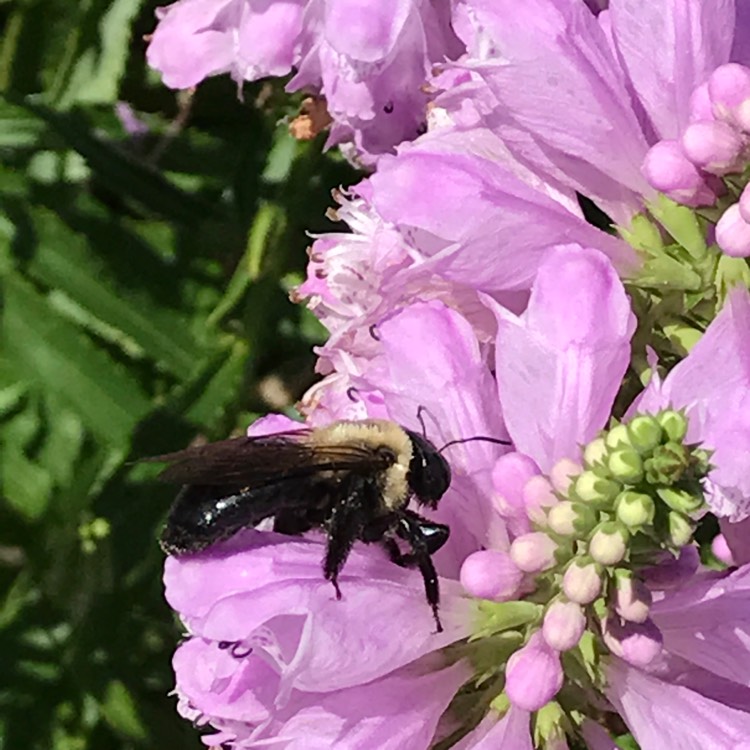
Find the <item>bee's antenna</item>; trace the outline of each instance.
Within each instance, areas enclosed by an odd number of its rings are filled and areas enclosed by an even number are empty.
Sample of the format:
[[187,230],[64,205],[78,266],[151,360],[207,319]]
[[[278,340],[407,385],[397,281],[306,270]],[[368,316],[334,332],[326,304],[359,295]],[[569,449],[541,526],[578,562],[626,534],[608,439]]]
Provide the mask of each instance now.
[[481,436],[477,436],[450,441],[441,447],[438,451],[438,453],[442,453],[446,448],[455,445],[475,441],[479,441],[488,442],[501,445],[512,445],[511,441],[491,437]]
[[426,426],[424,421],[423,414],[426,410],[426,406],[420,405],[417,411],[417,418],[421,425],[422,429],[423,437],[427,440],[427,433]]

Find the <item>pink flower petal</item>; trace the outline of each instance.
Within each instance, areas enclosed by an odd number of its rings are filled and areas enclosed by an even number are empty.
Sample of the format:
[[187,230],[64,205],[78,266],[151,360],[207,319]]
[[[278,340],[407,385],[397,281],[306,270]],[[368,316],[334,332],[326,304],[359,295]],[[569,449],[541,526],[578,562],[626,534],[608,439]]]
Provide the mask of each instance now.
[[419,572],[398,567],[376,548],[355,547],[339,579],[343,598],[337,602],[331,584],[324,580],[320,566],[324,551],[322,540],[305,539],[249,530],[201,554],[167,559],[165,570],[166,597],[192,633],[214,641],[241,642],[264,648],[257,635],[262,627],[272,632],[280,650],[274,658],[283,665],[282,689],[333,690],[372,680],[469,634],[471,626],[470,601],[462,597],[459,582],[441,579],[443,633],[437,634]]
[[616,659],[611,659],[607,672],[608,682],[607,696],[624,719],[642,750],[747,750],[750,746],[750,714],[722,705],[684,687],[669,684],[628,666]]
[[502,719],[498,719],[498,715],[491,711],[487,714],[480,724],[454,746],[452,750],[533,750],[530,728],[530,713],[519,708],[512,706]]

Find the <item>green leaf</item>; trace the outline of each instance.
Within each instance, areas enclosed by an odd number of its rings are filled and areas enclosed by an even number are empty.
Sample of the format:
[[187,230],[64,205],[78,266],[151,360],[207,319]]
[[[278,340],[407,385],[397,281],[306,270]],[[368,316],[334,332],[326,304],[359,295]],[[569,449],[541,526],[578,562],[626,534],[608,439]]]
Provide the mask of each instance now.
[[139,714],[137,706],[129,689],[120,680],[113,680],[108,683],[101,706],[102,713],[108,724],[125,736],[137,740],[144,740],[147,735],[143,722]]
[[120,80],[123,75],[131,38],[131,25],[141,5],[143,0],[101,0],[91,3],[85,18],[80,21],[80,30],[90,32],[79,36],[79,46],[86,46],[77,53],[67,86],[58,104],[64,107],[76,103],[110,103],[117,99]]
[[56,395],[79,414],[87,426],[101,438],[114,443],[126,442],[136,424],[150,408],[150,402],[131,375],[52,309],[46,301],[31,286],[16,275],[9,275],[5,280],[5,308],[3,322],[4,345],[8,358],[18,369],[19,375]]
[[40,518],[44,513],[48,505],[52,490],[52,478],[46,470],[37,464],[30,461],[20,448],[12,444],[7,444],[3,446],[0,462],[1,469],[0,474],[3,478],[3,492],[10,505],[28,519],[33,520]]
[[37,243],[34,254],[26,269],[34,279],[69,296],[72,303],[85,309],[92,316],[78,315],[72,307],[67,310],[69,314],[78,318],[78,322],[137,356],[146,355],[179,377],[187,377],[202,353],[190,333],[188,320],[152,299],[141,290],[123,289],[116,281],[102,259],[93,252],[83,237],[74,233],[51,212],[39,208],[33,215]]
[[156,212],[176,221],[189,225],[221,216],[215,205],[178,188],[164,177],[158,170],[119,148],[115,143],[109,142],[96,135],[89,124],[80,112],[58,113],[38,102],[28,98],[23,101],[23,105],[50,125],[66,142],[69,146],[85,157],[90,167],[100,180],[116,194],[123,194],[136,201],[148,212]]

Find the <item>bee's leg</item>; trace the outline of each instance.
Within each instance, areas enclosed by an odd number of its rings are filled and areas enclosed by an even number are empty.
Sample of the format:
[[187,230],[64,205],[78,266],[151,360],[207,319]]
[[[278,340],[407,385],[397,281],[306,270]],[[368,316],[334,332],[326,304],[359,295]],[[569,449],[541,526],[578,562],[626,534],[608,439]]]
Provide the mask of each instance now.
[[370,519],[372,504],[367,502],[374,489],[373,484],[363,477],[353,477],[349,488],[342,500],[335,504],[326,523],[328,542],[323,564],[324,577],[334,585],[337,599],[341,599],[341,592],[338,583],[338,576],[346,561],[355,541],[361,538],[363,530]]
[[399,564],[406,565],[417,565],[423,577],[427,601],[432,610],[438,632],[444,631],[438,613],[440,596],[438,577],[430,555],[438,549],[447,541],[449,530],[447,526],[429,521],[410,511],[406,511],[396,528],[396,534],[411,546],[412,553],[408,555],[402,555]]

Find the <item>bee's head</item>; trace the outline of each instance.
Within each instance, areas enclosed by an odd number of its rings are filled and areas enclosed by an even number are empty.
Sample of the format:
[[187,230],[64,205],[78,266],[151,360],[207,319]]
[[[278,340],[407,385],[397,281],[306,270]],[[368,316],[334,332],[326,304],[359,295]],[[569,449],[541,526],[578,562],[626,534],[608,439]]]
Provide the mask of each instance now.
[[413,454],[410,462],[407,482],[419,503],[434,509],[451,484],[451,473],[450,466],[432,443],[418,434],[407,430],[408,435],[411,441]]

